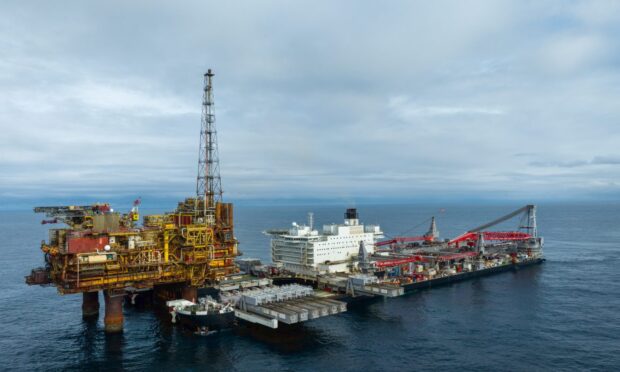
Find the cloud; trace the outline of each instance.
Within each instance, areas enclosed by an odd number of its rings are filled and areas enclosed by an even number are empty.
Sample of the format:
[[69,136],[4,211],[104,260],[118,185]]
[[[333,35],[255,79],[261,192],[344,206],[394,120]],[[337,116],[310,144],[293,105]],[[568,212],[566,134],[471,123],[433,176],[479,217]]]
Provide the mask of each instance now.
[[18,111],[49,113],[67,110],[78,110],[82,109],[94,111],[103,111],[109,113],[118,113],[129,116],[146,116],[195,114],[200,112],[200,108],[196,105],[192,106],[178,97],[172,96],[159,92],[155,89],[144,90],[144,82],[134,81],[131,86],[99,81],[80,81],[70,84],[60,84],[52,90],[44,89],[34,91],[29,88],[19,88],[9,92],[3,91],[4,101]]
[[573,17],[588,25],[597,26],[603,26],[612,24],[620,18],[620,4],[613,0],[602,0],[593,2],[589,1],[579,1],[572,4],[565,10]]
[[474,107],[452,106],[421,105],[412,101],[407,97],[399,96],[390,98],[388,105],[396,116],[404,120],[408,120],[420,116],[425,116],[430,117],[437,116],[460,115],[504,115],[504,110],[488,107]]
[[528,163],[532,166],[537,167],[546,167],[569,168],[584,167],[588,166],[611,165],[620,165],[620,156],[595,156],[590,160],[556,161],[535,161]]
[[541,46],[541,54],[542,62],[548,72],[555,73],[574,73],[597,65],[607,59],[611,47],[604,38],[597,35],[570,34],[568,35],[561,35],[552,37],[548,42]]
[[197,105],[191,105],[178,97],[165,95],[152,90],[143,90],[135,88],[142,86],[137,83],[132,87],[108,84],[100,82],[86,81],[67,88],[61,95],[64,94],[62,100],[70,102],[77,102],[81,105],[97,110],[108,111],[118,111],[128,115],[146,116],[169,115],[200,114],[200,107]]
[[595,156],[590,163],[591,164],[604,165],[620,165],[620,156]]
[[215,72],[215,102],[223,183],[227,197],[340,197],[349,200],[357,196],[468,195],[552,196],[597,194],[604,188],[616,193],[620,178],[614,167],[620,135],[619,75],[617,65],[620,53],[615,35],[620,34],[620,14],[617,3],[578,1],[568,3],[505,1],[441,2],[397,1],[388,7],[370,2],[268,2],[240,4],[187,2],[182,5],[157,2],[70,3],[62,7],[48,2],[5,2],[0,5],[0,165],[0,196],[107,195],[148,192],[154,195],[191,195],[194,189],[204,69],[211,67]]
[[536,167],[551,167],[568,168],[572,168],[585,166],[591,164],[591,162],[578,160],[573,161],[567,161],[559,162],[547,161],[543,162],[539,161],[530,162],[529,165]]

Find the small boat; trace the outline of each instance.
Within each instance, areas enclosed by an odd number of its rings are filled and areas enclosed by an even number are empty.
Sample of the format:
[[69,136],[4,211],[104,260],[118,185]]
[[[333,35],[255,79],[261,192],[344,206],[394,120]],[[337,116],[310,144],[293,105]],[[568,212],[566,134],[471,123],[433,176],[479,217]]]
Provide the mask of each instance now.
[[235,321],[234,306],[230,303],[222,303],[215,300],[209,296],[199,298],[197,303],[183,299],[179,300],[173,300],[166,303],[169,308],[172,318],[173,323],[178,323],[192,330],[197,334],[202,335],[207,335],[233,326]]

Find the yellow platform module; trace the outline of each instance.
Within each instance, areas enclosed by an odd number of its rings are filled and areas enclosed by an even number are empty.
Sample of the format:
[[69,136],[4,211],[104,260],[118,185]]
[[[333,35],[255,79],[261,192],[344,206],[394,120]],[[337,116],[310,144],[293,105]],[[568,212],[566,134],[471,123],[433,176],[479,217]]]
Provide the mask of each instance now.
[[[234,236],[232,216],[232,203],[216,203],[214,208],[201,209],[201,201],[197,204],[195,199],[187,199],[174,211],[164,215],[145,215],[143,226],[135,226],[131,215],[123,215],[111,211],[108,204],[97,204],[89,206],[55,207],[40,207],[35,210],[69,225],[68,229],[51,229],[49,241],[43,241],[41,248],[45,254],[46,266],[44,273],[31,275],[31,284],[54,284],[62,294],[126,288],[151,288],[155,285],[171,283],[186,283],[192,286],[214,284],[220,279],[234,272],[234,259],[237,255],[237,242]],[[101,220],[113,221],[97,229],[90,221]]]

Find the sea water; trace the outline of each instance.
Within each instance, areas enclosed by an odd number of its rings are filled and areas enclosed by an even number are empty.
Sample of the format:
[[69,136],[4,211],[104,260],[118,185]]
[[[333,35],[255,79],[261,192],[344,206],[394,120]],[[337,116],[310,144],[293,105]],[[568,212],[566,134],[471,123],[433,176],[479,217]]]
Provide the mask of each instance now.
[[[39,224],[43,216],[26,211],[0,211],[0,370],[262,370],[304,370],[321,371],[344,370],[589,370],[620,370],[620,204],[567,204],[558,203],[538,206],[539,233],[545,238],[545,264],[417,292],[399,298],[374,301],[350,309],[346,313],[311,321],[280,334],[243,328],[204,337],[195,336],[171,325],[167,320],[148,309],[125,307],[125,326],[123,334],[107,335],[103,332],[103,302],[98,320],[81,320],[81,295],[58,295],[54,287],[30,287],[24,284],[24,276],[43,263],[40,241],[47,238],[48,225]],[[429,216],[436,216],[441,237],[451,237],[514,210],[521,205],[505,204],[492,205],[357,205],[361,221],[368,224],[380,224],[387,236],[418,235],[427,231]],[[261,232],[270,228],[287,227],[293,222],[305,223],[308,212],[313,212],[315,224],[341,223],[346,205],[245,206],[237,204],[235,212],[236,234],[245,257],[255,257],[270,263],[269,238]],[[518,221],[511,221],[504,229],[516,228]]]

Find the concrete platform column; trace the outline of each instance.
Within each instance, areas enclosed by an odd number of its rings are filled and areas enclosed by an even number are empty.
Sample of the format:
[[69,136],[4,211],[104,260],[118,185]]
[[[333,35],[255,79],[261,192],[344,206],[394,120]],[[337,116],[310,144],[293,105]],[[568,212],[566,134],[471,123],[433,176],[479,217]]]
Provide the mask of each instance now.
[[191,286],[186,286],[182,288],[182,298],[189,301],[196,302],[197,300],[198,294],[197,287]]
[[82,314],[84,318],[86,318],[98,316],[99,312],[99,295],[97,291],[93,292],[83,292]]
[[105,308],[105,315],[104,319],[105,331],[109,333],[121,332],[123,329],[123,306],[124,294],[125,293],[111,290],[104,290]]

